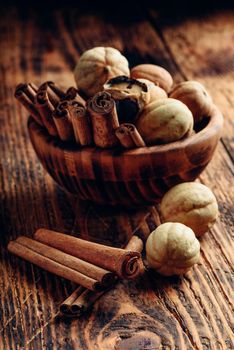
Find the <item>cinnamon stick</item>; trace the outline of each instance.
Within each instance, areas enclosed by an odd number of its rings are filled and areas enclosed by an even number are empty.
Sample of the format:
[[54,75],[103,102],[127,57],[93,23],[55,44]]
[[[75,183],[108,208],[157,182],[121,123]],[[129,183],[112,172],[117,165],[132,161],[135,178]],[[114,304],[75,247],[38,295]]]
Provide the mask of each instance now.
[[40,113],[41,119],[44,125],[51,136],[57,136],[58,134],[57,129],[52,116],[52,112],[54,111],[54,108],[52,104],[49,99],[47,90],[39,90],[36,95],[36,107]]
[[[76,299],[71,303],[70,310],[73,315],[75,315],[79,316],[95,303],[102,295],[106,293],[109,289],[98,292],[96,292],[86,289],[78,295]],[[144,247],[144,243],[143,242],[138,236],[135,235],[134,234],[128,243],[125,248],[125,250],[132,250],[141,253]],[[143,261],[142,263],[142,271],[144,270]]]
[[[75,271],[45,257],[15,241],[11,241],[8,245],[8,250],[12,253],[46,270],[59,276],[70,280],[78,284],[80,283],[82,279],[79,273]],[[96,289],[100,288],[98,282],[87,278],[85,283],[83,280],[82,283],[84,283],[91,288]]]
[[20,89],[17,89],[14,95],[15,97],[27,110],[37,123],[43,126],[43,124],[40,115],[31,99],[29,98],[25,92]]
[[[108,289],[102,292],[96,292],[90,291],[86,289],[81,290],[80,286],[61,304],[60,309],[60,311],[69,315],[73,313],[73,316],[79,316],[95,303]],[[137,251],[141,253],[143,249],[143,241],[137,236],[135,235],[134,234],[128,243],[125,248],[127,250],[132,250]]]
[[128,130],[125,126],[121,124],[116,130],[115,133],[120,142],[123,147],[128,149],[136,147],[135,146],[135,144]]
[[129,123],[125,123],[124,126],[126,126],[128,129],[129,133],[132,138],[133,142],[134,142],[136,147],[144,147],[146,146],[144,141],[142,137],[138,131],[135,125]]
[[60,311],[63,315],[70,316],[79,316],[95,303],[103,294],[107,292],[107,290],[105,290],[98,292],[92,291],[79,286],[60,306]]
[[37,90],[38,92],[38,87],[33,83],[21,83],[17,85],[15,91],[23,91],[28,97],[33,103],[35,98],[35,97]]
[[53,120],[56,126],[57,130],[59,136],[62,141],[72,141],[74,140],[74,136],[73,127],[70,119],[68,110],[64,108],[63,110],[59,110],[59,109],[54,110],[52,114]]
[[116,130],[116,135],[118,138],[121,144],[126,148],[141,147],[145,147],[145,143],[143,139],[135,126],[135,125],[128,123],[122,123]]
[[87,103],[88,111],[91,117],[91,122],[92,124],[94,141],[96,145],[102,148],[106,148],[113,147],[118,144],[118,140],[115,134],[115,130],[119,125],[115,102],[109,93],[105,92],[99,92],[92,97]]
[[52,81],[46,81],[48,82],[44,82],[39,88],[41,90],[45,89],[48,91],[48,95],[51,102],[54,107],[58,107],[57,106],[62,98],[66,98],[65,97],[66,94]]
[[57,110],[61,112],[65,110],[68,110],[69,105],[69,101],[67,100],[62,100],[64,101],[60,101],[57,107]]
[[[104,281],[112,284],[114,280],[114,275],[108,272],[109,271],[103,273],[94,266],[87,265],[86,262],[64,253],[54,248],[41,243],[27,237],[21,236],[15,241],[11,241],[8,245],[8,250],[26,260],[48,271],[64,278],[68,279],[89,289],[96,290],[100,290],[105,288],[107,284],[102,282]],[[92,274],[92,277],[88,276]]]
[[86,289],[84,287],[80,286],[79,287],[75,289],[75,290],[60,306],[60,312],[64,314],[70,313],[71,309],[72,308],[70,308],[73,303]]
[[32,239],[22,236],[21,236],[16,239],[16,242],[26,246],[47,257],[62,264],[75,270],[85,275],[86,276],[98,281],[103,285],[108,286],[115,280],[115,275],[111,272],[89,263],[73,256],[67,254],[59,250],[41,243]]
[[34,83],[33,82],[29,83],[29,84],[33,91],[34,90],[36,93],[38,90],[38,86]]
[[95,303],[106,291],[94,292],[87,289],[81,293],[71,305],[70,308],[71,313],[74,315],[79,316]]
[[47,81],[47,83],[51,90],[61,99],[65,98],[66,93],[60,88],[52,81]]
[[127,244],[125,248],[125,250],[131,250],[136,251],[140,253],[143,251],[144,245],[142,239],[135,235],[133,235]]
[[75,87],[71,87],[67,89],[65,99],[70,100],[71,100],[75,101],[79,103],[79,105],[84,106],[86,105],[86,103],[84,99],[79,95],[78,91]]
[[91,145],[93,140],[92,137],[91,127],[89,118],[86,112],[86,109],[82,106],[74,106],[74,103],[73,106],[70,110],[69,108],[70,114],[70,116],[73,127],[75,138],[77,143],[81,144],[81,146],[86,146]]
[[142,265],[141,262],[141,256],[139,252],[111,247],[88,241],[64,234],[50,230],[40,229],[36,231],[34,236],[36,240],[53,247],[61,250],[69,254],[108,270],[116,273],[121,279],[135,279],[141,272]]

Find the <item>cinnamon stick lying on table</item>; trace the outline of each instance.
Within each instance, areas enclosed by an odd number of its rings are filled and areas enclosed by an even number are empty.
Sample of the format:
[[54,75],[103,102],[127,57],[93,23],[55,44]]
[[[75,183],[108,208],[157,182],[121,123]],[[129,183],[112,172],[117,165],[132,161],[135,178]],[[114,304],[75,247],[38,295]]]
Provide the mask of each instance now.
[[101,296],[107,292],[107,290],[102,291],[98,292],[94,292],[90,290],[86,289],[76,298],[72,304],[71,303],[70,310],[71,314],[75,316],[79,316],[95,303]]
[[[77,279],[80,279],[80,283],[90,289],[96,290],[102,287],[107,287],[114,283],[116,276],[110,272],[62,252],[61,251],[45,245],[39,242],[23,236],[21,236],[15,241],[9,243],[8,248],[9,251],[43,268],[46,270],[73,281],[77,282]],[[67,267],[80,273],[81,274],[72,273]],[[63,266],[59,266],[60,263]]]
[[145,147],[145,143],[142,137],[139,133],[135,125],[128,123],[123,123],[116,129],[115,133],[123,147],[127,148],[140,147]]
[[[68,315],[79,316],[95,303],[108,289],[104,291],[98,292],[91,291],[83,288],[79,286],[61,305],[60,308],[60,313]],[[143,249],[143,241],[137,236],[135,235],[134,234],[128,243],[125,248],[127,250],[132,250],[141,253]],[[144,268],[142,264],[142,269]]]
[[59,250],[36,241],[27,237],[22,236],[8,244],[8,250],[13,253],[43,268],[48,271],[82,285],[83,287],[94,290],[100,290],[114,283],[116,279],[115,275],[109,271],[108,271],[69,255]]
[[140,253],[143,251],[144,245],[142,239],[135,235],[133,235],[127,244],[124,249],[127,250],[131,250],[136,251]]
[[115,273],[122,279],[135,279],[141,272],[141,254],[136,251],[126,250],[103,245],[78,238],[46,229],[40,229],[35,232],[34,238],[43,243],[63,251],[74,256]]
[[91,126],[89,118],[86,112],[86,109],[82,106],[75,106],[74,103],[69,110],[70,114],[70,118],[72,123],[76,142],[82,146],[86,146],[91,145],[93,140],[92,135]]
[[[79,273],[56,262],[52,261],[45,257],[15,241],[13,241],[8,244],[8,250],[12,253],[46,270],[59,276],[70,280],[78,284],[80,283],[82,278]],[[87,282],[82,281],[83,285],[85,283],[90,288],[99,289],[99,285],[97,281],[87,279]]]
[[52,112],[54,111],[54,107],[50,101],[48,95],[48,91],[45,89],[40,90],[40,88],[36,95],[35,99],[36,103],[36,107],[40,114],[42,122],[51,136],[57,136],[58,134],[57,129],[52,116]]
[[79,287],[75,289],[75,290],[60,306],[60,312],[64,314],[67,314],[71,312],[71,306],[75,300],[86,290],[84,287],[80,286]]
[[115,102],[109,93],[105,92],[99,92],[92,97],[92,98],[88,100],[87,104],[88,112],[89,113],[92,125],[94,142],[98,146],[102,148],[106,148],[113,147],[119,143],[119,142],[115,134],[115,130],[119,125]]
[[66,315],[67,316],[79,316],[94,304],[102,295],[106,293],[109,289],[104,290],[99,292],[95,292],[88,289],[84,289],[80,291],[80,287],[78,287],[60,306],[60,311],[61,313]]

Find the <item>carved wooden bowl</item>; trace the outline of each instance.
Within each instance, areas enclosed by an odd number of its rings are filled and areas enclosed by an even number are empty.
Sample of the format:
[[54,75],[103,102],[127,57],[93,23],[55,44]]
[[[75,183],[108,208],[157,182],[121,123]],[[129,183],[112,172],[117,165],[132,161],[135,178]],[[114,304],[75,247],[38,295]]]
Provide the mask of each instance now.
[[90,200],[102,204],[133,206],[139,206],[150,205],[158,201],[168,189],[177,184],[182,182],[195,180],[212,158],[221,133],[223,118],[219,110],[214,106],[210,116],[204,119],[203,125],[197,126],[197,132],[188,138],[168,144],[146,147],[130,150],[114,149],[104,150],[92,147],[79,148],[79,146],[69,145],[49,136],[46,130],[29,118],[28,127],[32,144],[38,157],[46,170],[58,184],[70,192],[85,200]]

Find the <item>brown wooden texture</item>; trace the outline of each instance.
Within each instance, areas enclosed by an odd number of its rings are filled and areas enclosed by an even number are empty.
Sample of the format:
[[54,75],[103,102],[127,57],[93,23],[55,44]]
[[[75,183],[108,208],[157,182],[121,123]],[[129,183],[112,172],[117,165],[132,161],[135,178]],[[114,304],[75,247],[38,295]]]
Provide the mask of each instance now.
[[[167,144],[141,148],[137,150],[124,151],[120,148],[107,150],[102,150],[98,148],[82,148],[65,144],[49,136],[46,130],[39,126],[31,117],[28,124],[30,137],[35,150],[44,167],[59,184],[70,192],[78,195],[80,199],[94,201],[100,204],[105,204],[133,206],[151,205],[158,201],[169,188],[181,182],[195,180],[211,159],[219,140],[224,118],[215,106],[210,114],[209,120],[204,128],[197,133],[185,139]],[[103,132],[104,126],[98,128]]]
[[[1,249],[0,279],[1,283],[0,302],[0,349],[67,349],[96,350],[200,349],[233,349],[233,190],[232,119],[233,100],[233,59],[234,11],[222,12],[207,16],[165,23],[165,17],[150,10],[147,19],[142,17],[145,11],[121,23],[116,19],[112,21],[98,14],[82,14],[78,9],[49,11],[31,10],[26,7],[18,10],[14,7],[1,11],[0,30],[1,52],[0,60],[1,164]],[[74,84],[72,71],[81,51],[99,45],[109,45],[120,49],[129,58],[131,65],[149,62],[163,65],[173,76],[175,81],[193,78],[203,82],[211,92],[216,103],[224,113],[226,126],[214,157],[199,179],[213,190],[218,200],[221,215],[214,228],[201,239],[201,262],[182,278],[165,278],[153,273],[143,276],[140,280],[121,282],[96,302],[94,306],[82,319],[65,320],[58,317],[59,304],[76,288],[73,284],[37,268],[8,254],[6,247],[9,240],[23,234],[31,237],[37,228],[42,227],[78,234],[81,227],[81,236],[121,247],[134,232],[146,237],[154,227],[158,216],[155,208],[125,211],[120,208],[110,209],[80,202],[57,186],[41,166],[30,143],[26,124],[27,113],[13,97],[14,89],[18,82],[32,81],[38,84],[46,80],[53,80],[65,88]]]

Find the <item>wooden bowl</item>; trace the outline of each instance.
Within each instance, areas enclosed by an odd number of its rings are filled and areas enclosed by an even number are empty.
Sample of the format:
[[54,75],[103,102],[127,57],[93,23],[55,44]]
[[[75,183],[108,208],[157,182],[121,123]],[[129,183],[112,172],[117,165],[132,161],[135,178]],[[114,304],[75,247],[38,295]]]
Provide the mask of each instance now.
[[46,170],[58,184],[70,192],[85,200],[90,200],[100,204],[105,204],[131,206],[138,206],[151,205],[159,200],[167,190],[178,183],[195,180],[211,159],[219,139],[223,122],[223,117],[219,110],[214,106],[210,116],[206,118],[206,124],[195,134],[185,139],[165,145],[160,145],[129,150],[115,149],[104,150],[92,147],[81,148],[74,145],[69,145],[51,136],[30,117],[28,127],[32,144],[38,157]]

